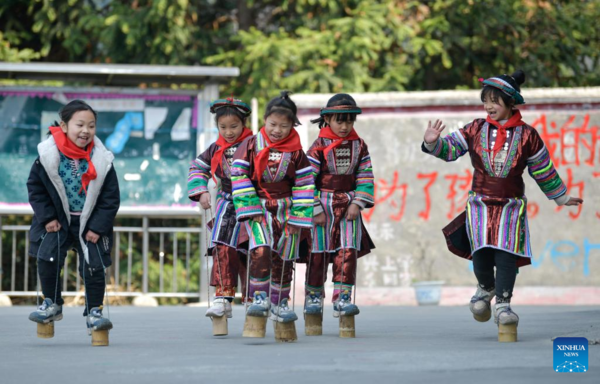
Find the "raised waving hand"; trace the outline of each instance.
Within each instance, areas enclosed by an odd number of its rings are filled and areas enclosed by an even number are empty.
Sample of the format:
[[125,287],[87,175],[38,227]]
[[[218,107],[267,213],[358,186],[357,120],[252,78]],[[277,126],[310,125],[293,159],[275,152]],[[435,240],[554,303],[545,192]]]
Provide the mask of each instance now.
[[436,120],[434,124],[432,125],[431,121],[428,122],[428,126],[424,135],[424,139],[425,143],[430,144],[432,144],[436,142],[440,136],[442,132],[446,127],[445,126],[442,122],[441,120]]

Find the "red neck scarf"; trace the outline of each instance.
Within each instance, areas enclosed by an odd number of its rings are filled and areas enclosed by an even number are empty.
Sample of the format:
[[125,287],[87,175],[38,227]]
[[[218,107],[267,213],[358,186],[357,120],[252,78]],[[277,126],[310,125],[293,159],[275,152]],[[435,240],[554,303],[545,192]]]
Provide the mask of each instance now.
[[342,144],[343,141],[359,140],[360,138],[354,129],[354,127],[351,131],[346,137],[341,137],[335,134],[329,126],[321,128],[318,138],[325,138],[333,140],[331,144],[324,148],[317,148],[317,150],[323,150],[325,156],[327,156],[330,151]]
[[259,133],[263,137],[267,144],[267,146],[256,155],[254,161],[254,176],[257,178],[259,185],[261,184],[262,176],[265,169],[267,168],[269,155],[271,149],[281,152],[294,152],[302,149],[300,138],[298,132],[292,127],[290,134],[284,139],[274,143],[271,143],[265,131],[265,127],[262,127]]
[[215,144],[220,147],[215,153],[211,160],[211,172],[213,179],[216,184],[215,173],[218,166],[222,160],[223,155],[226,149],[227,149],[238,143],[242,142],[244,140],[248,137],[252,136],[252,131],[246,127],[244,127],[240,136],[232,143],[228,143],[220,134]]
[[519,110],[515,110],[513,115],[503,126],[498,122],[494,120],[488,115],[486,119],[487,122],[497,127],[498,128],[497,135],[494,147],[490,149],[484,149],[488,152],[493,152],[493,159],[497,153],[498,153],[505,143],[507,137],[506,133],[506,129],[519,126],[526,124],[520,119],[522,118],[521,114]]
[[87,188],[91,180],[96,179],[97,175],[95,167],[91,160],[91,154],[94,147],[94,140],[84,149],[80,148],[73,143],[62,130],[59,126],[54,126],[50,127],[50,131],[55,141],[59,151],[66,156],[72,159],[80,160],[85,159],[88,163],[88,170],[81,176],[82,188],[87,195]]

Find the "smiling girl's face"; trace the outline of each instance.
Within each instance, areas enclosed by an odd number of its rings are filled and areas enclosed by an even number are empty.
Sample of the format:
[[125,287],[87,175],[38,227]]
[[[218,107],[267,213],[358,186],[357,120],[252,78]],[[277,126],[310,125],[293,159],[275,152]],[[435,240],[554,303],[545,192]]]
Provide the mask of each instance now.
[[294,125],[292,121],[286,116],[278,113],[272,113],[266,118],[265,123],[265,132],[272,143],[274,143],[282,140],[289,136]]
[[237,116],[233,115],[227,115],[221,116],[218,120],[218,126],[219,134],[229,143],[233,143],[239,138],[242,133],[244,126],[243,122]]
[[512,108],[506,105],[502,99],[503,98],[498,97],[494,99],[492,93],[489,93],[485,95],[483,102],[484,108],[492,120],[498,121],[505,120],[509,119],[512,115]]
[[93,141],[96,130],[96,119],[93,113],[88,110],[83,110],[74,113],[68,122],[61,121],[60,126],[62,130],[67,136],[68,139],[78,147],[84,149]]

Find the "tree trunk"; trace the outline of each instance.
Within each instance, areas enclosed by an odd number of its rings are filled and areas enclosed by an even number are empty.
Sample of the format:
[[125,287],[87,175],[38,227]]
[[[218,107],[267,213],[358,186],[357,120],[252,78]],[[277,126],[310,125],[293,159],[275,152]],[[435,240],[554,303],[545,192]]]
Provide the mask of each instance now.
[[248,7],[247,0],[238,0],[238,6],[237,8],[239,29],[246,31],[253,25],[252,20],[253,19],[252,14],[252,9]]

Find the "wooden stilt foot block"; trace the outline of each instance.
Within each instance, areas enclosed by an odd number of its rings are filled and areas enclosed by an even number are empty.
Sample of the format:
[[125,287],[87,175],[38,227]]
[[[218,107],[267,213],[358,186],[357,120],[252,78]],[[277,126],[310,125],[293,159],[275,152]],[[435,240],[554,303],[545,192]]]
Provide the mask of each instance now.
[[264,338],[266,333],[266,327],[267,317],[262,317],[246,316],[243,332],[243,337],[254,338]]
[[305,314],[305,336],[318,336],[322,335],[322,318],[323,320],[322,314]]
[[213,332],[213,336],[224,336],[228,335],[228,321],[226,316],[223,316],[219,317],[212,317]]
[[54,336],[54,322],[50,322],[48,323],[37,323],[37,337],[40,338],[53,338]]
[[109,344],[109,331],[107,330],[100,330],[96,331],[92,330],[92,346],[108,346]]
[[273,321],[274,327],[275,338],[277,342],[293,342],[297,340],[297,336],[295,324],[295,321],[283,323],[275,321]]
[[505,325],[499,324],[498,331],[498,341],[501,342],[516,342],[517,340],[517,325],[519,324],[513,324]]
[[340,319],[339,337],[344,338],[355,338],[355,316],[351,315],[353,316],[341,316]]

